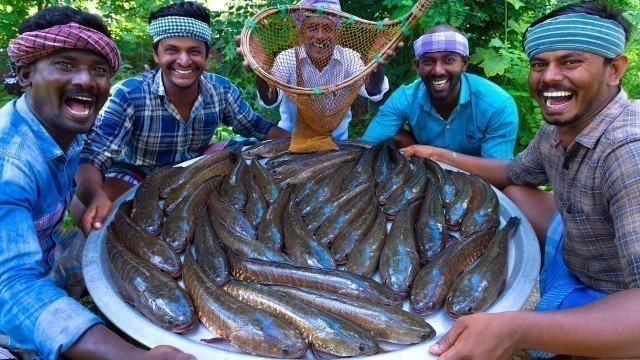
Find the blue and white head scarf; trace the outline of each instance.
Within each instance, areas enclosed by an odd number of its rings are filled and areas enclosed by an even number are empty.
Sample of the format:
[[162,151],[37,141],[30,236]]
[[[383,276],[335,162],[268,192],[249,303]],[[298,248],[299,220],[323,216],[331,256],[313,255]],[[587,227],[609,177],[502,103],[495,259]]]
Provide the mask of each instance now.
[[419,59],[421,55],[425,53],[449,51],[457,53],[464,57],[468,57],[469,53],[468,40],[463,35],[452,31],[447,32],[441,32],[423,35],[413,43],[415,56],[415,59]]
[[152,20],[149,27],[149,31],[154,43],[163,39],[179,37],[191,38],[203,41],[206,43],[210,42],[212,34],[209,24],[203,22],[192,18],[175,16],[169,16]]
[[621,25],[614,21],[595,16],[582,13],[557,16],[547,20],[528,29],[524,45],[526,54],[530,58],[540,53],[561,50],[575,50],[587,52],[602,56],[608,59],[612,59],[624,52],[625,40],[625,32]]

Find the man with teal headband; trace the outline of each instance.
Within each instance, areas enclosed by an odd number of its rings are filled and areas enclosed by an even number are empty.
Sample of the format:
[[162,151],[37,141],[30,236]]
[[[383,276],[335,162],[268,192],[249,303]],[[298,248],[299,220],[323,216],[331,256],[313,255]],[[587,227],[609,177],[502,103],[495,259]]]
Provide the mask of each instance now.
[[80,188],[72,205],[72,216],[86,234],[93,228],[100,228],[104,219],[112,208],[112,203],[124,192],[143,180],[152,171],[158,167],[180,163],[202,155],[207,149],[217,127],[222,123],[233,127],[234,131],[246,137],[254,137],[261,140],[291,135],[287,132],[258,116],[242,98],[238,89],[227,79],[215,74],[204,72],[207,65],[211,37],[210,13],[204,6],[196,2],[179,2],[162,7],[149,16],[149,28],[153,41],[153,51],[158,67],[137,77],[125,80],[112,89],[112,95],[99,115],[93,129],[89,134],[82,152],[77,178]]
[[[533,349],[536,356],[549,357],[552,353],[602,358],[640,358],[640,223],[640,101],[629,99],[619,84],[629,62],[623,48],[630,37],[630,27],[619,9],[615,11],[600,3],[587,2],[566,5],[535,21],[525,33],[523,45],[530,60],[529,84],[531,96],[537,100],[545,121],[528,147],[512,161],[459,156],[448,164],[482,175],[514,201],[534,227],[544,250],[543,265],[540,277],[540,300],[535,311],[521,311],[474,314],[458,318],[448,333],[429,349],[442,360],[463,359],[508,359],[515,349]],[[539,185],[551,185],[553,193],[537,190]],[[405,155],[430,155],[408,150]],[[433,160],[452,159],[437,154]]]
[[[458,30],[450,26],[442,24],[432,27],[413,43],[415,55],[414,63],[420,78],[410,85],[402,86],[392,94],[369,124],[362,138],[367,141],[377,143],[393,136],[396,144],[400,148],[415,144],[422,144],[434,150],[445,149],[451,154],[465,154],[490,158],[512,159],[518,127],[518,115],[515,102],[512,97],[497,85],[488,80],[466,72],[469,56],[468,40]],[[403,130],[405,123],[410,128],[410,132]]]

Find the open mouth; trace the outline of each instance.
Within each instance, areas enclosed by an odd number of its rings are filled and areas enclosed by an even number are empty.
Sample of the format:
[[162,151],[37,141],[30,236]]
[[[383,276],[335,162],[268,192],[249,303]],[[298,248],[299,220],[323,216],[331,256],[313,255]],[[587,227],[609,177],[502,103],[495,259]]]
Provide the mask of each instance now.
[[544,92],[542,94],[545,105],[550,108],[559,108],[564,106],[568,104],[572,100],[574,96],[572,92],[566,91],[555,91],[551,92]]
[[174,69],[178,74],[185,75],[191,74],[193,71],[193,69],[189,69],[185,70],[181,69]]
[[432,83],[435,88],[440,88],[445,87],[448,82],[448,79],[444,79],[442,80],[436,80],[438,81],[432,80]]
[[85,116],[89,114],[93,108],[94,101],[91,97],[81,96],[70,96],[64,99],[64,103],[68,110],[71,114],[81,116]]
[[330,41],[315,41],[310,44],[310,45],[315,48],[319,49],[323,49],[328,47],[332,44],[331,43]]

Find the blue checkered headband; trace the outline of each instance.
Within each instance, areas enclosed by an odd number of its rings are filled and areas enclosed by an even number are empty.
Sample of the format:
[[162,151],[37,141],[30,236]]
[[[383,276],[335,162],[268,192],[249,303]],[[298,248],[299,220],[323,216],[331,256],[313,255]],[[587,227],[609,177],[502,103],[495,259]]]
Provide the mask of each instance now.
[[591,15],[580,13],[557,16],[528,29],[524,46],[527,56],[531,57],[544,52],[562,50],[573,50],[589,52],[610,59],[614,58],[624,52],[625,40],[625,32],[621,25],[614,21]]
[[212,35],[209,25],[201,21],[192,18],[172,16],[155,19],[149,24],[149,31],[154,43],[167,38],[183,37],[196,39],[209,43]]
[[455,32],[438,32],[440,33],[426,34],[421,36],[421,37],[414,41],[413,46],[414,46],[415,58],[418,59],[425,53],[449,51],[458,53],[462,56],[469,57],[469,52],[468,41],[462,34]]

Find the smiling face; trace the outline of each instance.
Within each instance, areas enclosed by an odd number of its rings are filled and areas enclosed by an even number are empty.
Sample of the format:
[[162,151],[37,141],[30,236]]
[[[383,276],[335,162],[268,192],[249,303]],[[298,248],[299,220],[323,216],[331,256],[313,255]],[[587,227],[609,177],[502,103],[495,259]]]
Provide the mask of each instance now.
[[55,52],[30,64],[18,66],[17,71],[20,78],[21,85],[27,87],[27,103],[35,116],[62,148],[66,148],[77,134],[86,133],[90,130],[99,111],[104,104],[109,94],[110,79],[109,64],[104,57],[88,50],[70,49],[64,49]]
[[198,90],[198,79],[205,69],[207,64],[207,56],[204,42],[196,39],[179,37],[160,40],[158,46],[157,51],[154,51],[154,58],[162,71],[165,90],[169,93],[176,91],[179,92],[194,92],[197,96]]
[[335,23],[330,18],[315,16],[309,16],[302,22],[300,34],[301,43],[304,44],[307,55],[313,64],[320,70],[327,66],[333,54],[334,49],[338,41],[338,29]]
[[580,130],[614,98],[618,92],[618,86],[621,75],[615,71],[616,64],[605,64],[605,59],[601,56],[581,51],[557,50],[543,53],[533,56],[530,60],[529,84],[531,96],[536,99],[540,106],[544,118],[548,124],[565,127],[581,124]]
[[442,52],[432,52],[422,54],[419,59],[415,60],[418,72],[423,82],[429,91],[431,99],[435,103],[446,103],[457,104],[460,90],[461,73],[466,70],[468,59],[455,52],[444,51]]

